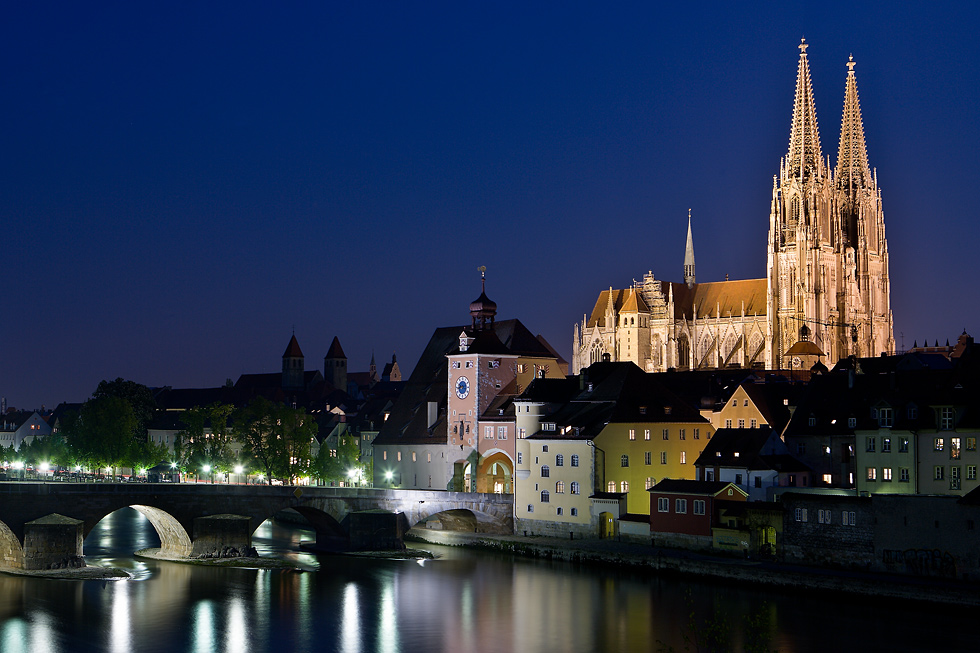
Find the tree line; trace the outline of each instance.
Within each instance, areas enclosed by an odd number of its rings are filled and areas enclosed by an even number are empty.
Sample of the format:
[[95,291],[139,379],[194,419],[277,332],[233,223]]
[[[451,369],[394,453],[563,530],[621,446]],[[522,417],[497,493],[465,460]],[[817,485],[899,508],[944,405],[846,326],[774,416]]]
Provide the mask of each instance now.
[[291,484],[305,475],[326,482],[348,479],[351,471],[360,470],[360,478],[371,479],[370,470],[363,470],[360,461],[360,447],[357,434],[344,430],[338,434],[336,448],[322,446],[314,457],[318,425],[314,417],[301,408],[294,408],[260,397],[243,407],[220,403],[195,407],[180,413],[181,430],[176,433],[172,452],[164,443],[150,441],[147,428],[159,410],[149,388],[129,380],[101,381],[93,396],[77,410],[63,415],[59,432],[24,445],[17,452],[0,450],[0,460],[18,459],[33,467],[44,462],[69,469],[78,466],[97,469],[129,467],[135,470],[152,468],[162,464],[178,472],[213,475],[235,472],[240,466],[247,474],[258,475],[267,483],[275,481]]

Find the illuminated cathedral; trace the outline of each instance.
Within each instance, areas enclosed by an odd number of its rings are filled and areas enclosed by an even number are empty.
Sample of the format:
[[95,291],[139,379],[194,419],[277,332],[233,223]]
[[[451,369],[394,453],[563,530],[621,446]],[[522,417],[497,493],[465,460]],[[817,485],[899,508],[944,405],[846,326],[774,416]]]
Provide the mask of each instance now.
[[607,357],[613,361],[632,361],[646,371],[725,368],[789,369],[807,367],[814,354],[832,364],[844,356],[874,356],[894,350],[888,257],[881,197],[876,174],[869,168],[853,58],[849,57],[836,169],[822,155],[806,43],[801,42],[789,148],[773,180],[769,222],[766,278],[697,283],[689,213],[683,283],[657,280],[651,270],[629,288],[602,290],[593,309],[574,329],[572,373]]

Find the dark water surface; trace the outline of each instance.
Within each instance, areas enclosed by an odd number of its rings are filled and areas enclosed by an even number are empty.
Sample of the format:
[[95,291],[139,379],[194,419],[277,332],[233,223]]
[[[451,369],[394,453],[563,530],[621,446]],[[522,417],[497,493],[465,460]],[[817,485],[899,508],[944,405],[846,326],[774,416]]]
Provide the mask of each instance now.
[[[659,578],[647,574],[507,557],[502,555],[425,545],[440,558],[426,561],[399,561],[297,553],[298,542],[314,538],[310,532],[264,523],[253,538],[259,554],[286,557],[309,571],[226,569],[133,560],[132,551],[160,545],[151,525],[136,510],[124,509],[106,517],[84,542],[88,563],[124,568],[135,576],[131,580],[85,581],[38,579],[0,575],[0,653],[88,651],[131,652],[293,651],[396,652],[653,651],[685,648],[685,637],[705,636],[705,624],[720,632],[727,650],[743,650],[752,637],[767,639],[769,651],[874,651],[977,650],[976,609],[939,608],[910,603],[793,592],[772,593],[733,586]],[[703,627],[689,627],[691,611]]]

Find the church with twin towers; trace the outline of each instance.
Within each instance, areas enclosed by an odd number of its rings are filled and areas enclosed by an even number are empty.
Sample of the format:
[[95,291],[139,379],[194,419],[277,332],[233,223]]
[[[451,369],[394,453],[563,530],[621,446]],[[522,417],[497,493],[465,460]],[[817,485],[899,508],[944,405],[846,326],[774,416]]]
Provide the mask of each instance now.
[[853,57],[846,62],[845,92],[836,168],[822,153],[805,39],[799,46],[798,72],[788,150],[773,178],[767,246],[767,276],[761,279],[731,280],[697,283],[690,213],[682,283],[656,279],[652,271],[628,288],[602,290],[591,313],[573,328],[572,373],[600,360],[631,361],[648,372],[718,368],[807,369],[818,359],[830,366],[847,356],[869,357],[894,352],[888,256],[881,196],[875,171],[869,167]]

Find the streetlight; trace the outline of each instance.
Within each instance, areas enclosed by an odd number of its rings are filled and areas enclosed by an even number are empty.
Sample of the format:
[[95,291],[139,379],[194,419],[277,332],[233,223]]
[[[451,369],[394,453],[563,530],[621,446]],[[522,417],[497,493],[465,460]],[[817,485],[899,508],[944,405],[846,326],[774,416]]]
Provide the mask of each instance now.
[[204,473],[209,475],[209,481],[210,479],[210,475],[211,467],[209,464],[205,464],[204,466],[203,464],[202,470]]
[[239,476],[238,483],[241,484],[241,479],[240,477],[243,472],[244,469],[242,465],[236,465],[234,469],[235,474]]
[[393,477],[393,472],[389,470],[385,472],[385,478],[389,485],[391,485]]

